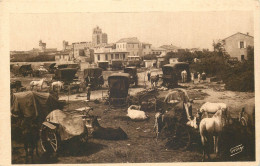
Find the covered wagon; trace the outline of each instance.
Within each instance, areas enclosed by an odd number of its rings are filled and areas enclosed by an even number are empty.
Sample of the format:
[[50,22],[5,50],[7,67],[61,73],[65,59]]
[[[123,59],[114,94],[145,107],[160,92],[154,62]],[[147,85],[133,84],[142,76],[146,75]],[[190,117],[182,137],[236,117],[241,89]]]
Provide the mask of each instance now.
[[86,85],[91,85],[91,88],[95,89],[101,87],[104,83],[104,79],[102,73],[102,69],[98,67],[91,67],[93,68],[88,68],[84,70],[84,79],[86,83]]
[[122,105],[127,104],[128,91],[129,87],[129,74],[127,73],[115,73],[111,75],[108,78],[109,92],[108,90],[109,96],[109,104],[116,105]]

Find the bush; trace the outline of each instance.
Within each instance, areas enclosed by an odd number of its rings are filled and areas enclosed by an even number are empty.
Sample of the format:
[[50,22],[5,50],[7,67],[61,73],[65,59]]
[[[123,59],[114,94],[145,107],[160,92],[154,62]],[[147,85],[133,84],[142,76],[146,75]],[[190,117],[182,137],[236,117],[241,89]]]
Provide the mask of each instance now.
[[227,71],[228,65],[226,61],[225,57],[220,55],[215,52],[208,52],[207,55],[201,56],[201,62],[199,63],[194,63],[190,64],[190,70],[193,72],[198,72],[202,73],[204,71],[207,75],[208,77],[213,76],[218,76],[222,74],[226,69]]
[[[248,52],[248,60],[246,61],[240,62],[234,66],[232,68],[227,62],[227,60],[229,56],[225,54],[220,51],[206,52],[199,52],[191,53],[190,55],[186,54],[180,59],[185,60],[186,60],[190,62],[190,71],[193,72],[206,72],[206,73],[208,77],[215,76],[219,79],[223,80],[225,84],[225,88],[228,90],[245,92],[246,91],[254,91],[254,48],[249,46],[247,50]],[[195,57],[200,59],[202,61],[199,63],[194,63],[189,60],[191,57],[195,58]]]
[[146,55],[142,58],[145,60],[156,60],[157,59],[157,55],[153,54],[150,54]]
[[241,63],[234,67],[235,68],[230,68],[230,70],[224,75],[223,75],[222,79],[225,84],[225,88],[228,90],[245,92],[248,91],[254,91],[254,65],[252,62],[248,61],[247,62]]

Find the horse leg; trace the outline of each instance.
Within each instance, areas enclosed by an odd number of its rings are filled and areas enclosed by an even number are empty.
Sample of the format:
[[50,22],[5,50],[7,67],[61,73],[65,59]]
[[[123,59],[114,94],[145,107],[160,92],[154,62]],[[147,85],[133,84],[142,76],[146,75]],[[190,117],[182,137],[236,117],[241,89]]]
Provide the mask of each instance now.
[[204,136],[201,136],[201,141],[203,150],[202,155],[202,162],[206,161],[205,160],[205,150],[206,152],[205,141]]
[[216,136],[213,136],[213,141],[214,149],[214,153],[216,153]]
[[218,143],[219,145],[219,136],[216,136],[216,156],[220,155],[219,154]]
[[35,143],[36,154],[39,158],[38,146],[37,141],[38,143],[38,138]]
[[207,152],[208,160],[211,160],[210,153],[210,152],[209,139],[208,141],[206,137],[207,146],[206,147]]
[[26,154],[25,159],[26,157],[25,162],[27,165],[28,161],[28,144],[26,140],[25,139],[24,146],[25,152]]
[[33,144],[32,143],[31,151],[30,156],[31,154],[31,160],[33,164],[34,162],[34,156],[33,158],[34,154],[34,148],[35,148]]

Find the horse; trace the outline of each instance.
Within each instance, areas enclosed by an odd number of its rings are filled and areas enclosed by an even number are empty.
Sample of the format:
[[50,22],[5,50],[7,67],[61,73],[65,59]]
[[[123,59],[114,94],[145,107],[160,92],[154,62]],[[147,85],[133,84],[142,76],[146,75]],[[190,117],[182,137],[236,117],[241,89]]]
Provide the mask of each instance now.
[[150,81],[151,79],[151,85],[154,87],[156,87],[158,83],[159,79],[159,75],[158,74],[154,76],[151,76]]
[[203,156],[202,161],[206,160],[205,159],[205,153],[207,153],[208,159],[210,159],[209,148],[209,141],[210,137],[213,137],[214,149],[214,154],[215,152],[218,156],[218,150],[219,138],[223,128],[222,117],[222,109],[219,109],[213,116],[212,118],[206,118],[202,119],[200,123],[199,128],[201,139],[202,144],[203,148]]
[[35,86],[37,87],[40,87],[41,90],[42,88],[43,83],[46,81],[46,78],[42,78],[41,80],[37,81],[32,81],[31,80],[30,85],[32,91]]
[[62,88],[63,90],[64,84],[64,83],[60,81],[55,81],[57,82],[53,82],[51,85],[52,90],[54,90],[54,87],[57,87],[59,92]]

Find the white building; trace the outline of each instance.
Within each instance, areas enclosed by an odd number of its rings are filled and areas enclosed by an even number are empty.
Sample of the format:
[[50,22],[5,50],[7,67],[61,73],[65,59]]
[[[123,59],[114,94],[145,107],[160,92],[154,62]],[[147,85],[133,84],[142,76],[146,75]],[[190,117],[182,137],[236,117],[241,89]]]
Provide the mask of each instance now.
[[129,52],[116,49],[106,48],[99,48],[101,49],[96,49],[94,55],[94,63],[103,62],[109,62],[110,65],[112,62],[112,60],[119,60],[126,61],[129,55]]
[[129,52],[129,56],[139,56],[141,57],[145,55],[150,54],[152,53],[151,48],[151,44],[147,43],[142,43],[135,37],[131,37],[133,38],[123,38],[116,42],[116,49],[120,51]]
[[254,46],[254,37],[249,35],[248,33],[246,34],[244,34],[239,32],[237,33],[232,35],[222,40],[222,43],[223,41],[225,51],[233,58],[236,58],[241,61],[242,60],[244,60],[248,58],[247,55],[247,47],[250,46]]
[[162,48],[157,48],[153,47],[152,49],[151,47],[151,51],[152,53],[151,54],[159,56],[161,56],[161,54],[166,54],[166,49]]
[[152,54],[152,47],[151,49],[152,44],[146,43],[142,43],[142,56],[143,56],[147,55]]

